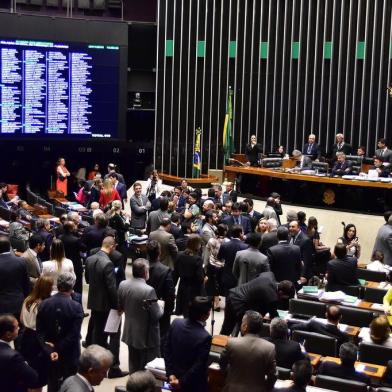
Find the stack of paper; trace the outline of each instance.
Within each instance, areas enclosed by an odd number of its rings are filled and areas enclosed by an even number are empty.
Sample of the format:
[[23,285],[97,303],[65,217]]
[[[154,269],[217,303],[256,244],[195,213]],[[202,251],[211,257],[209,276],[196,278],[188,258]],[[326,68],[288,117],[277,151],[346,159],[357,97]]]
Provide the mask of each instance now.
[[149,362],[145,367],[146,369],[150,371],[158,378],[166,378],[166,374],[164,358],[155,358],[155,359]]
[[346,296],[346,295],[344,292],[340,291],[335,291],[333,292],[325,292],[321,295],[320,300],[325,301],[343,302],[345,300]]

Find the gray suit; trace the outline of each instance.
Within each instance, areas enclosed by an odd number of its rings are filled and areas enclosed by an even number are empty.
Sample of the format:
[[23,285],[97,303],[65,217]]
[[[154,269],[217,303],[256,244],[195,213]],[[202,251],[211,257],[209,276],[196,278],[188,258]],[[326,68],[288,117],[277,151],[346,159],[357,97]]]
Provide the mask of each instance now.
[[62,384],[59,392],[90,392],[91,390],[88,386],[78,375],[74,375],[67,378]]
[[208,243],[209,239],[214,238],[216,238],[215,229],[214,231],[214,226],[212,226],[208,223],[205,223],[202,228],[201,236],[203,240],[205,245]]
[[41,273],[42,267],[37,257],[32,251],[29,247],[22,255],[22,257],[26,262],[27,271],[30,281],[31,287],[33,287],[35,283],[36,280],[40,277]]
[[[130,199],[130,205],[132,213],[131,217],[130,226],[135,229],[145,229],[146,226],[147,212],[151,207],[151,204],[146,195],[141,195],[141,200],[134,195]],[[146,207],[147,208],[143,208],[143,206]]]
[[392,265],[392,225],[387,223],[381,226],[377,234],[373,250],[373,252],[377,250],[382,252],[384,255],[384,263],[388,265]]
[[261,253],[257,248],[249,247],[250,248],[241,251],[237,251],[233,266],[233,274],[238,280],[237,286],[248,282],[256,278],[260,273],[270,271],[270,267],[269,265],[267,256]]
[[132,278],[122,282],[121,281],[118,292],[120,309],[124,311],[125,315],[125,322],[123,332],[122,341],[128,345],[129,353],[129,369],[130,373],[134,372],[138,370],[143,370],[146,363],[160,355],[160,340],[159,319],[163,315],[163,311],[160,307],[157,302],[150,302],[147,300],[158,300],[154,288],[150,286],[141,278]]
[[150,212],[148,218],[147,226],[149,233],[158,229],[163,219],[166,218],[170,219],[170,215],[167,211],[163,211],[160,209]]
[[375,152],[375,156],[378,158],[380,158],[383,162],[387,162],[392,163],[392,150],[388,149],[385,150],[385,151],[381,149],[377,149]]
[[248,334],[242,337],[230,339],[221,355],[221,368],[224,369],[228,368],[225,386],[224,385],[223,392],[259,392],[270,391],[276,380],[276,369],[275,348],[273,344],[253,334]]
[[160,243],[161,249],[160,261],[164,264],[169,267],[173,270],[174,268],[174,261],[177,259],[178,249],[173,235],[167,232],[162,228],[158,228],[158,229],[150,233],[149,238],[150,240],[154,240]]

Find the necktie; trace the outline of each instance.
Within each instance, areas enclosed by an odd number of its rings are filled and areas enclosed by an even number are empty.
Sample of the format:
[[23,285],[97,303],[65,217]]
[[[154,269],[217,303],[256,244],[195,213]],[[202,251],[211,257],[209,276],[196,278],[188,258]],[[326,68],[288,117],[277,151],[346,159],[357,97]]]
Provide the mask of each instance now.
[[312,144],[310,144],[309,143],[308,148],[307,154],[311,154],[312,146]]
[[384,154],[385,150],[381,150],[381,158]]

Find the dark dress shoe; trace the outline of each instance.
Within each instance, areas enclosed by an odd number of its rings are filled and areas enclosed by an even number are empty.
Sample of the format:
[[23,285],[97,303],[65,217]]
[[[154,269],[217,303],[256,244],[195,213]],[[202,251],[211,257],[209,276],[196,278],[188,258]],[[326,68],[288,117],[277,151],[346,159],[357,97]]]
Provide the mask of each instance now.
[[121,378],[126,376],[130,373],[126,371],[122,371],[121,369],[110,369],[108,373],[108,378],[110,379],[117,378]]

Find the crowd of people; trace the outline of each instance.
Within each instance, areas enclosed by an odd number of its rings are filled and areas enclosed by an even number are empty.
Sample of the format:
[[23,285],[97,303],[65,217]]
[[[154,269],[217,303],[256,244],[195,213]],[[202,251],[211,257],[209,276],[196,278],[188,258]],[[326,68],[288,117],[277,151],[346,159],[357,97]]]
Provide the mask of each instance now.
[[[207,374],[211,337],[205,326],[213,311],[220,311],[224,301],[224,320],[220,334],[242,337],[230,339],[221,357],[221,367],[227,371],[225,391],[271,390],[276,380],[276,366],[292,368],[294,384],[287,386],[287,391],[302,390],[310,380],[311,370],[308,359],[296,342],[288,340],[289,330],[287,322],[278,317],[278,310],[287,309],[289,301],[303,285],[310,285],[315,275],[331,292],[359,284],[356,273],[361,247],[354,224],[348,224],[332,249],[321,241],[316,217],[307,217],[303,211],[289,210],[284,219],[279,194],[273,193],[267,199],[263,210],[255,211],[253,199],[245,198],[240,201],[232,183],[212,186],[204,196],[201,189],[191,189],[185,180],[171,190],[164,190],[156,170],[150,176],[145,194],[141,182],[134,183],[129,201],[123,177],[113,167],[103,179],[96,170],[77,195],[87,211],[82,214],[71,211],[61,217],[59,225],[33,215],[24,201],[7,199],[5,186],[0,185],[2,203],[13,210],[8,234],[0,237],[0,383],[7,391],[40,390],[48,384],[48,391],[90,391],[107,375],[111,378],[122,377],[129,373],[128,391],[151,390],[151,375],[144,371],[146,364],[157,357],[164,356],[168,381],[172,390],[207,391]],[[326,315],[327,325],[314,320],[289,327],[337,336],[340,348],[341,368],[324,365],[320,372],[331,375],[345,374],[369,383],[354,370],[357,349],[337,327],[341,316],[339,306],[329,306]],[[386,222],[377,235],[370,269],[388,272],[392,261],[392,212],[385,212]],[[372,323],[370,337],[374,342],[390,344],[388,319],[382,316]],[[128,346],[128,370],[120,369],[120,339]],[[266,314],[271,320],[269,341],[259,338]],[[87,309],[82,308],[83,280],[88,284]],[[84,318],[89,316],[87,332],[81,343],[81,326]],[[386,315],[390,316],[391,295],[386,303]],[[108,318],[118,326],[112,330],[108,324]],[[125,212],[124,205],[129,202],[131,213]],[[62,173],[66,175],[64,162],[60,161]],[[93,225],[86,222],[87,216],[93,219]],[[30,223],[32,232],[26,229],[26,221]],[[133,264],[127,272],[129,258]],[[80,344],[87,348],[81,353]],[[15,350],[9,346],[13,340]]]

